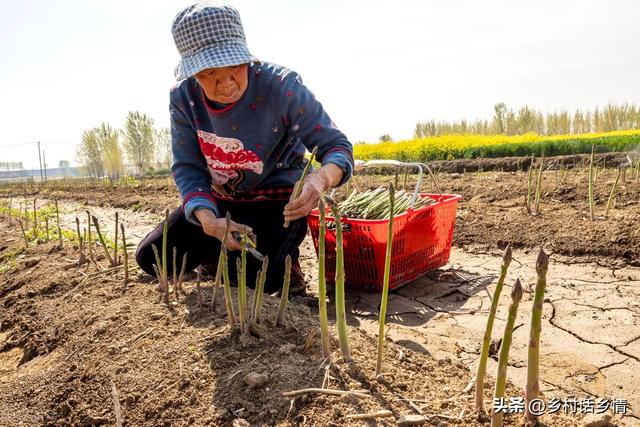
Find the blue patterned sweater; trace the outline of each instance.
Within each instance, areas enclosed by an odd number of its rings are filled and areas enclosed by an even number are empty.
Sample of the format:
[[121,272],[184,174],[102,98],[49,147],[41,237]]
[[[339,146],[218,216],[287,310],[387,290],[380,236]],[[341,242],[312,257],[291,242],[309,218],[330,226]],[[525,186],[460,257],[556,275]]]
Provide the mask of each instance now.
[[250,64],[247,89],[238,101],[221,109],[208,99],[194,77],[181,81],[170,93],[170,110],[173,159],[172,173],[182,199],[185,216],[191,223],[200,224],[192,213],[199,208],[211,209],[218,217],[217,199],[257,199],[261,198],[288,199],[292,186],[300,177],[306,161],[304,157],[305,151],[318,147],[317,158],[323,165],[332,163],[340,167],[344,174],[340,185],[350,177],[353,169],[352,146],[343,133],[339,131],[309,89],[304,86],[298,74],[283,67],[268,63]]

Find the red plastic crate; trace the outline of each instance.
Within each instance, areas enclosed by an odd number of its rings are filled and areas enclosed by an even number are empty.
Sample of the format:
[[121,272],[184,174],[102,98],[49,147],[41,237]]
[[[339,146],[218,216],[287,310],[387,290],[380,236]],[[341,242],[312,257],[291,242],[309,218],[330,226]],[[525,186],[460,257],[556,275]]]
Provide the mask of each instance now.
[[[437,201],[433,204],[395,216],[394,223],[391,270],[389,290],[396,289],[423,275],[428,271],[446,264],[449,259],[455,223],[457,204],[461,199],[460,195],[420,194],[419,197],[429,197]],[[388,220],[371,220],[342,218],[345,274],[346,287],[355,287],[369,291],[381,292],[383,285],[384,267],[388,229]],[[328,283],[335,284],[335,231],[327,226],[326,241],[326,277]],[[318,251],[319,215],[318,209],[314,209],[307,218],[316,251]],[[333,222],[333,217],[326,215],[327,223]]]

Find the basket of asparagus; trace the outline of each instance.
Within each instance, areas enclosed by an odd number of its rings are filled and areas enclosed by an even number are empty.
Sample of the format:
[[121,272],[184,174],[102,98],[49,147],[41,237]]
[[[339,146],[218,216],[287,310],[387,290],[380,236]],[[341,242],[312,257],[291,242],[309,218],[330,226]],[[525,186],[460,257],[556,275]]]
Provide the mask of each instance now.
[[[365,163],[359,162],[356,166],[356,171],[369,167],[417,167],[418,176],[414,192],[400,190],[395,192],[393,235],[393,248],[389,289],[397,288],[448,262],[455,223],[457,203],[462,198],[457,195],[437,193],[419,193],[426,165],[388,160],[377,160]],[[389,220],[391,213],[388,188],[380,187],[360,192],[356,190],[351,192],[346,199],[338,204],[341,225],[343,232],[343,245],[346,285],[378,292],[382,290]],[[335,274],[335,258],[331,256],[335,248],[335,220],[327,210],[326,254],[326,281],[332,284]],[[319,212],[316,208],[309,214],[308,221],[316,250],[318,250]]]

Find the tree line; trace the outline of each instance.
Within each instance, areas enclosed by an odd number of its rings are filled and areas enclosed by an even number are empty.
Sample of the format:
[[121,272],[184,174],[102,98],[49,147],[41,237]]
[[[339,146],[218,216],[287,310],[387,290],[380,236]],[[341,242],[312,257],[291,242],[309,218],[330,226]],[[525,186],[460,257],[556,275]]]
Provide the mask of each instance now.
[[23,170],[23,164],[20,160],[19,162],[0,162],[0,171],[2,171]]
[[491,120],[478,119],[474,121],[461,120],[452,122],[432,120],[416,124],[414,135],[417,138],[450,134],[472,134],[491,135],[495,134],[520,135],[527,133],[536,133],[540,135],[549,135],[595,133],[619,130],[640,129],[640,107],[626,103],[621,105],[609,104],[602,108],[596,108],[592,111],[578,109],[572,113],[566,110],[544,113],[527,106],[522,107],[516,111],[510,108],[504,103],[499,103],[494,106],[494,114]]
[[117,130],[107,123],[102,123],[98,126],[84,131],[81,143],[77,151],[77,160],[86,167],[90,177],[108,177],[115,180],[125,174],[125,157],[128,165],[134,169],[136,174],[141,175],[156,169],[165,169],[170,167],[172,157],[170,132],[168,128],[155,129],[153,118],[136,111],[128,113],[123,129]]

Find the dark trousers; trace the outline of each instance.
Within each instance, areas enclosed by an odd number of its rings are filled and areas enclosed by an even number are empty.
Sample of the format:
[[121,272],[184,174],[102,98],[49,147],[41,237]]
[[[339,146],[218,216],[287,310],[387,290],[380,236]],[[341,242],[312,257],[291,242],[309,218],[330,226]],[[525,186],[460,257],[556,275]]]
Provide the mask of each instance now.
[[[283,283],[285,258],[289,254],[292,259],[292,271],[291,278],[293,287],[296,280],[303,280],[298,264],[299,248],[307,232],[307,218],[302,218],[290,223],[288,228],[284,228],[283,209],[287,202],[270,200],[256,201],[231,202],[219,200],[218,205],[222,218],[230,211],[232,221],[250,226],[257,237],[257,250],[269,259],[265,292],[272,293],[281,288]],[[190,223],[185,217],[181,207],[170,213],[168,222],[167,247],[168,274],[172,273],[173,246],[177,248],[177,269],[181,267],[183,254],[187,253],[186,271],[191,271],[199,265],[213,265],[214,272],[217,265],[221,241],[204,233],[201,226]],[[141,241],[136,252],[136,260],[141,269],[151,275],[155,276],[153,268],[155,261],[152,244],[156,245],[161,257],[163,224],[161,223]],[[261,267],[261,263],[247,252],[247,285],[254,289],[257,272]],[[240,251],[229,251],[228,267],[231,281],[237,284],[236,260],[240,255]]]

